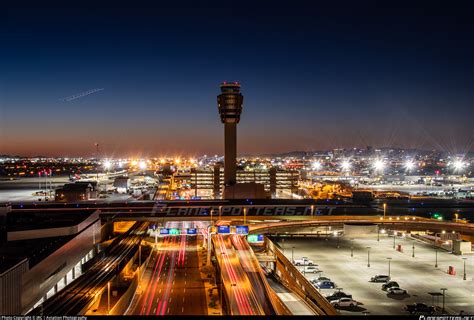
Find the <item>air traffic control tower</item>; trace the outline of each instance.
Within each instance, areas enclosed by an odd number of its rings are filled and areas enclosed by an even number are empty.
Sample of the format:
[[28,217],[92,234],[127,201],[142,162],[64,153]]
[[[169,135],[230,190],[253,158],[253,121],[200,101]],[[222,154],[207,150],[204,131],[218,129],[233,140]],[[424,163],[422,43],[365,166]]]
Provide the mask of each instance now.
[[224,82],[220,85],[221,93],[217,98],[219,114],[220,114],[221,122],[224,123],[225,131],[225,147],[224,170],[224,183],[226,187],[231,186],[236,184],[236,163],[237,141],[237,124],[239,123],[242,110],[243,96],[240,92],[240,84],[236,82]]
[[220,85],[221,93],[217,98],[219,112],[222,124],[224,122],[225,131],[224,176],[224,186],[223,199],[257,199],[269,197],[264,190],[264,185],[255,183],[237,183],[236,175],[237,169],[237,125],[240,120],[240,116],[242,112],[243,96],[240,92],[240,84],[237,82],[224,82]]

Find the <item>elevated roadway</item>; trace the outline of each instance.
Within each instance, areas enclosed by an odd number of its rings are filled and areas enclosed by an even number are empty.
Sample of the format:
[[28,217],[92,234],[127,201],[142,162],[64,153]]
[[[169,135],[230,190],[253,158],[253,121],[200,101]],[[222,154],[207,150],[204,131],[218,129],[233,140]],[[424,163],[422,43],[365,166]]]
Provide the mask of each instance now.
[[286,221],[262,223],[251,225],[249,230],[254,233],[268,233],[295,227],[322,226],[336,226],[346,224],[375,224],[388,229],[397,230],[428,231],[435,232],[450,232],[454,231],[466,235],[474,235],[474,224],[470,223],[453,222],[449,222],[413,216],[392,217],[360,216],[323,216],[307,218],[305,221]]
[[231,242],[230,236],[217,235],[212,238],[216,259],[219,266],[221,280],[223,285],[222,292],[225,296],[227,305],[227,309],[231,315],[265,315],[264,307],[262,307],[262,302],[257,296],[247,275],[240,262],[239,258],[234,249]]

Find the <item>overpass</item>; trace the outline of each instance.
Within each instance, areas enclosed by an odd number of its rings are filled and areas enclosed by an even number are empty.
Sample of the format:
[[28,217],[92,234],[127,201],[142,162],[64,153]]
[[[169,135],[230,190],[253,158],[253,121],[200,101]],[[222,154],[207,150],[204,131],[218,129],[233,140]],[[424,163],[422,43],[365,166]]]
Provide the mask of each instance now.
[[474,224],[470,223],[450,222],[443,221],[415,216],[382,217],[374,216],[326,216],[322,217],[313,217],[298,221],[286,221],[262,223],[251,225],[248,230],[253,233],[266,233],[282,231],[289,228],[300,227],[339,226],[345,224],[374,224],[382,227],[386,229],[397,230],[417,231],[446,232],[458,232],[465,235],[474,235]]

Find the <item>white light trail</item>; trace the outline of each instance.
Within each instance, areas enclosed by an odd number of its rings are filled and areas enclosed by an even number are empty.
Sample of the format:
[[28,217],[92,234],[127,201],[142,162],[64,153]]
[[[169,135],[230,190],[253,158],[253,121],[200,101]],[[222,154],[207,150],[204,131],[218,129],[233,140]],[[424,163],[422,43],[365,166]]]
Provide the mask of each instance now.
[[67,102],[75,100],[86,96],[92,94],[96,92],[102,91],[105,89],[103,88],[96,88],[94,89],[93,89],[76,94],[63,98],[59,99],[62,101],[66,101]]

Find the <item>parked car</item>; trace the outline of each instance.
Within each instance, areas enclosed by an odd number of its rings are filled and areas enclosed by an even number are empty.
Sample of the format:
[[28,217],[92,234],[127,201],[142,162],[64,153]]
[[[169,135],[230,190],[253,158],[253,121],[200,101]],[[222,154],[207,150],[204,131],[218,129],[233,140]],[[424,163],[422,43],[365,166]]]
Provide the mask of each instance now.
[[304,267],[299,269],[299,270],[302,274],[303,272],[306,273],[315,273],[322,272],[315,266],[306,266]]
[[325,280],[326,281],[321,281],[316,283],[316,287],[319,289],[334,289],[336,286],[334,282]]
[[407,291],[398,287],[392,287],[388,289],[388,294],[401,295],[406,295],[407,293]]
[[326,296],[326,299],[329,301],[337,300],[341,298],[352,298],[352,295],[344,293],[343,291],[339,291],[332,294],[333,295]]
[[390,276],[386,275],[377,275],[371,278],[371,282],[386,282],[390,281]]
[[341,298],[337,300],[334,300],[330,302],[335,308],[344,307],[354,307],[358,305],[358,304],[359,303],[351,298],[344,297],[346,298]]
[[399,287],[399,284],[395,281],[390,281],[388,282],[383,284],[382,286],[382,290],[386,291],[391,288],[398,287]]
[[415,303],[406,306],[405,310],[412,314],[415,313],[421,313],[428,314],[432,315],[435,311],[435,310],[434,306],[429,306],[423,303]]
[[311,279],[310,282],[315,284],[321,281],[332,281],[329,278],[321,276],[321,277]]
[[315,265],[314,262],[306,257],[302,257],[301,259],[297,259],[292,262],[297,266],[304,265],[310,266]]

